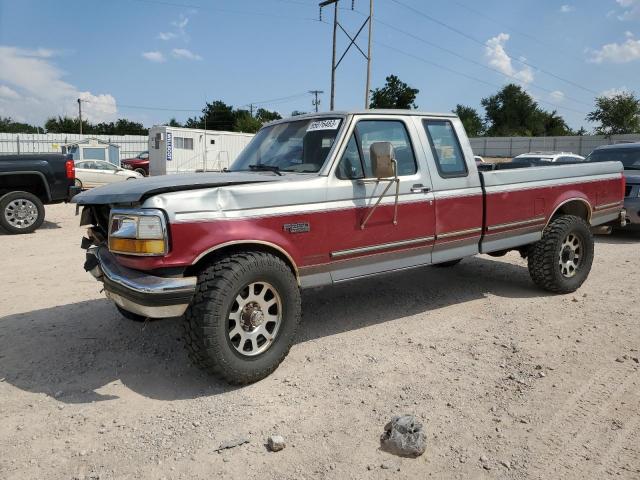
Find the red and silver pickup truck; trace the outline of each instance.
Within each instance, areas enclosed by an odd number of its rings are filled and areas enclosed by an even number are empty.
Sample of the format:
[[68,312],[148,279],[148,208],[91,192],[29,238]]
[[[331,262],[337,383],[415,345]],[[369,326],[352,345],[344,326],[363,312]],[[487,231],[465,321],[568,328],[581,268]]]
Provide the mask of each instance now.
[[453,115],[398,111],[369,110],[361,112],[316,114],[273,122],[263,127],[226,172],[153,177],[101,187],[75,196],[75,202],[84,206],[80,223],[90,226],[82,246],[88,250],[85,268],[104,284],[104,291],[125,317],[135,320],[182,316],[190,358],[201,367],[234,384],[250,383],[266,376],[279,365],[291,347],[301,316],[301,289],[329,285],[399,270],[429,265],[454,266],[461,258],[481,253],[499,256],[516,249],[526,258],[533,283],[557,294],[575,291],[587,278],[595,252],[590,227],[625,221],[623,167],[617,162],[559,165],[524,168],[509,165],[477,167],[461,121]]

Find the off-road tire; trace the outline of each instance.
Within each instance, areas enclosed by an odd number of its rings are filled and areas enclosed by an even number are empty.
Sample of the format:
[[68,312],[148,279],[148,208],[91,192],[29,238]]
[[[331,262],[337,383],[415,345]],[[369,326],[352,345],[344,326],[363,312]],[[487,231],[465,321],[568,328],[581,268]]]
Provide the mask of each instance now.
[[[6,194],[0,198],[0,226],[10,234],[26,234],[31,233],[41,226],[45,217],[45,210],[43,202],[36,196],[31,193],[23,191],[14,191]],[[32,203],[36,207],[37,215],[35,221],[26,227],[22,228],[12,225],[6,215],[5,208],[11,203],[17,200],[22,200],[22,199]]]
[[[284,261],[273,255],[261,252],[248,252],[229,255],[218,259],[199,273],[196,292],[192,301],[184,315],[184,337],[189,357],[195,365],[231,384],[248,384],[259,380],[272,373],[285,358],[294,342],[301,315],[301,304],[300,291],[294,274]],[[255,356],[245,356],[238,352],[231,342],[227,329],[229,314],[237,296],[242,289],[253,282],[267,282],[275,288],[281,300],[282,311],[279,329],[270,347],[265,351]]]
[[118,305],[116,305],[116,307],[120,314],[125,318],[132,321],[137,322],[144,322],[146,321],[148,317],[131,312],[127,310],[126,310]]
[[[587,278],[592,265],[594,252],[594,243],[592,234],[588,225],[582,218],[571,215],[562,215],[552,220],[545,229],[541,240],[533,244],[528,254],[528,268],[531,278],[537,286],[554,293],[570,293],[576,291]],[[569,234],[573,234],[580,238],[582,245],[582,259],[574,276],[569,278],[563,275],[558,261],[562,250],[562,243]]]
[[442,268],[446,268],[455,266],[460,263],[463,259],[456,259],[458,260],[454,260],[438,263],[432,265],[435,267]]

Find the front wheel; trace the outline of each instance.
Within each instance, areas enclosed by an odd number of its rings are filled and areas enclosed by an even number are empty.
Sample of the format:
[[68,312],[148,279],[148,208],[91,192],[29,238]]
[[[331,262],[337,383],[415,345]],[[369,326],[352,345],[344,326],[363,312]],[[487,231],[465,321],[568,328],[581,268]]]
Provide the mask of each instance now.
[[588,225],[583,219],[570,215],[562,215],[551,221],[544,231],[542,238],[532,246],[528,256],[528,267],[530,275],[535,284],[544,289],[556,293],[571,293],[578,289],[587,278],[592,265],[594,252],[594,243],[592,234]]
[[31,193],[22,191],[8,193],[0,198],[0,224],[9,234],[24,234],[33,232],[42,225],[45,215],[45,210],[42,201],[36,196]]
[[201,368],[232,384],[248,384],[264,378],[276,369],[286,356],[295,338],[301,315],[301,305],[300,292],[294,275],[286,263],[278,257],[263,252],[248,252],[235,254],[219,259],[200,273],[195,296],[184,317],[185,340],[190,359]]

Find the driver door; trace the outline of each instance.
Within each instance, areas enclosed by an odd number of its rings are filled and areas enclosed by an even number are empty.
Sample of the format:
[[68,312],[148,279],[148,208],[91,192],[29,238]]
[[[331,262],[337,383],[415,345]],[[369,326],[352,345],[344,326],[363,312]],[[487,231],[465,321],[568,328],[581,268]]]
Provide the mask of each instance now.
[[[382,272],[430,264],[435,233],[435,209],[430,177],[411,117],[367,115],[355,118],[347,137],[348,141],[338,154],[338,159],[329,177],[328,206],[332,218],[327,231],[332,281],[337,282]],[[399,184],[396,213],[396,183],[373,178],[370,147],[377,142],[390,142],[394,148]]]

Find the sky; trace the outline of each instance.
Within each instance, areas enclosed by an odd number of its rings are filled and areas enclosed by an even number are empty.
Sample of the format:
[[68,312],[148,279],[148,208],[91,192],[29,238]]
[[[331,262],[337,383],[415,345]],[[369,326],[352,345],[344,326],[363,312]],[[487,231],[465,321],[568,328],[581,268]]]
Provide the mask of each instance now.
[[[84,116],[94,123],[126,117],[149,126],[176,118],[180,121],[197,114],[206,101],[221,100],[237,108],[262,107],[288,115],[294,110],[312,111],[310,90],[322,90],[320,110],[329,110],[333,7],[325,7],[320,22],[318,0],[0,0],[0,115],[41,126],[49,116],[77,115],[77,99],[81,97]],[[374,0],[371,88],[383,86],[386,76],[393,74],[420,91],[416,102],[421,110],[435,112],[450,111],[458,104],[470,105],[483,114],[480,101],[511,81],[522,85],[546,111],[557,110],[573,128],[594,128],[584,118],[593,109],[595,97],[627,90],[640,92],[640,0],[380,0]],[[336,110],[362,109],[364,105],[366,61],[353,46],[336,71]],[[340,0],[339,20],[352,36],[365,20],[370,1],[347,0]],[[350,41],[338,30],[338,56]],[[366,35],[361,35],[357,42],[366,53]]]

